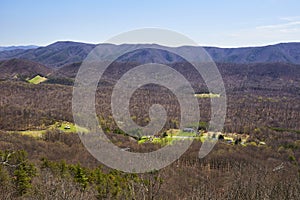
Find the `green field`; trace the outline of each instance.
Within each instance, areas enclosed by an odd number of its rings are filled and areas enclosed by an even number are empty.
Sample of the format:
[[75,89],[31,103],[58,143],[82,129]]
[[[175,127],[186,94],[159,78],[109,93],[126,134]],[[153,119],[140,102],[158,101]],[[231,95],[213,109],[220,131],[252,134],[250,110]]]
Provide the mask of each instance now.
[[60,130],[64,132],[70,133],[73,132],[73,133],[76,132],[82,132],[87,133],[88,131],[87,129],[74,124],[69,122],[62,122],[60,123],[56,123],[55,126]]
[[35,84],[39,84],[46,81],[48,79],[45,77],[43,77],[39,75],[38,75],[33,78],[27,81],[30,83]]
[[[212,133],[202,132],[197,133],[185,132],[181,130],[177,129],[169,129],[164,137],[148,136],[143,136],[138,140],[138,144],[149,143],[159,144],[163,146],[166,145],[170,145],[177,141],[182,140],[198,140],[202,142],[206,141],[210,137],[212,136]],[[75,133],[79,132],[88,133],[89,131],[85,128],[79,126],[69,122],[64,121],[62,122],[58,122],[42,130],[37,130],[15,131],[9,131],[12,133],[16,133],[33,137],[38,138],[42,138],[45,133],[49,130],[58,130],[64,133]],[[250,143],[246,143],[249,135],[240,136],[240,135],[233,133],[229,133],[225,134],[221,134],[224,136],[224,142],[228,143],[229,140],[233,145],[236,138],[241,138],[241,144],[244,146]],[[261,141],[256,145],[265,145],[265,142]]]
[[9,131],[12,133],[17,133],[37,138],[41,138],[48,130],[58,130],[64,133],[73,133],[82,132],[86,133],[90,132],[88,130],[84,128],[69,122],[56,122],[56,123],[50,126],[43,130],[35,130],[17,131]]
[[220,96],[220,94],[206,93],[203,93],[199,94],[195,94],[194,96],[198,98],[219,98]]
[[[138,144],[149,143],[159,144],[163,146],[166,145],[170,145],[174,143],[175,141],[184,140],[181,138],[177,138],[175,135],[174,137],[168,136],[162,138],[158,137],[154,137],[150,136],[152,137],[148,136],[150,137],[142,137],[138,142]],[[188,139],[192,140],[196,139],[200,139],[200,137],[192,137],[188,138],[183,139],[185,140]]]
[[141,139],[137,142],[140,144],[147,143],[152,143],[164,145],[172,144],[175,141],[190,139],[193,140],[195,139],[204,140],[204,136],[197,135],[196,133],[184,132],[182,130],[176,129],[171,129],[166,132],[167,136],[163,137],[145,136],[141,137]]
[[[198,140],[202,142],[206,141],[209,138],[211,138],[213,133],[203,132],[195,133],[185,132],[181,130],[177,129],[171,129],[166,132],[167,136],[163,137],[145,136],[141,137],[141,138],[138,142],[138,144],[149,143],[153,143],[157,144],[166,145],[173,144],[174,141],[185,140]],[[241,135],[234,133],[229,133],[223,134],[225,133],[220,133],[218,134],[222,134],[224,138],[223,142],[231,144],[235,144],[234,143],[237,138],[241,138],[241,145],[245,146],[250,143],[246,143],[249,136],[248,134]],[[265,145],[266,143],[262,141],[260,141],[258,145]],[[216,132],[216,137],[217,139],[218,135]]]
[[20,135],[32,136],[30,137],[41,138],[46,132],[46,130],[30,130],[26,131],[13,131],[11,132],[22,134]]

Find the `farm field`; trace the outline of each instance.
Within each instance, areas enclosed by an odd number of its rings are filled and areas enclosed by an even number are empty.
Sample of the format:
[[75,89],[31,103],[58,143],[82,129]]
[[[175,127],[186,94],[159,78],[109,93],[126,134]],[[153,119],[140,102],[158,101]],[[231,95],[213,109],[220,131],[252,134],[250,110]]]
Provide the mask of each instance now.
[[34,130],[16,131],[9,131],[7,132],[14,133],[18,133],[22,135],[30,136],[35,138],[39,138],[43,137],[44,133],[45,135],[47,131],[53,131],[58,130],[62,133],[73,133],[82,132],[87,133],[88,131],[88,130],[84,128],[69,122],[65,122],[65,121],[63,122],[56,122],[55,124],[51,125],[44,129],[40,130]]
[[[174,142],[180,140],[197,140],[202,142],[207,141],[211,139],[215,139],[228,144],[237,144],[244,145],[244,146],[249,144],[251,143],[247,142],[249,135],[247,134],[227,133],[223,133],[219,132],[217,133],[200,131],[191,133],[192,132],[184,132],[183,130],[175,129],[169,129],[162,137],[150,136],[142,136],[138,142],[139,144],[150,143],[165,145],[170,145]],[[257,141],[257,145],[265,145],[265,142],[261,141]]]
[[38,75],[33,78],[27,81],[30,83],[35,84],[39,84],[48,80],[46,77],[43,77],[39,75]]
[[193,95],[198,98],[219,98],[220,96],[220,94],[206,93],[201,93]]

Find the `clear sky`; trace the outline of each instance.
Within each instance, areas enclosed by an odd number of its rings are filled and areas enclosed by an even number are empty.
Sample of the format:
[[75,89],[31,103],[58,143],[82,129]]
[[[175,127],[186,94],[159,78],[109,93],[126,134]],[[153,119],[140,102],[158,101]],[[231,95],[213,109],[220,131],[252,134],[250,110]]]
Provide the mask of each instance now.
[[100,43],[117,34],[135,29],[149,27],[165,28],[179,32],[189,37],[201,45],[206,46],[232,47],[245,46],[254,46],[279,43],[280,42],[300,42],[300,0],[187,0],[183,1],[171,0],[52,0],[0,0],[0,46],[21,45],[39,45],[44,46],[57,41],[67,40],[94,43]]

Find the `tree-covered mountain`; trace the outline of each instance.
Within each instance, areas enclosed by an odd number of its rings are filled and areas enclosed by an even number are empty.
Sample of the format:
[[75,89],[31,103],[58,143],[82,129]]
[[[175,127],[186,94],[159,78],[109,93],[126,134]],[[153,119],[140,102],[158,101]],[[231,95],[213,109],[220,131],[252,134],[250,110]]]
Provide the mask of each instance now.
[[[279,44],[260,47],[228,48],[203,47],[215,62],[224,63],[243,63],[241,64],[250,63],[283,63],[300,64],[300,43],[283,43]],[[23,49],[18,49],[7,51],[0,51],[0,60],[4,60],[16,58],[24,59],[40,63],[48,67],[55,68],[74,63],[83,61],[91,50],[98,45],[82,43],[75,42],[71,42],[57,42],[47,46],[34,49],[25,50]],[[134,44],[124,44],[120,45],[108,44],[98,44],[103,46],[108,54],[114,51],[133,48]],[[191,58],[196,58],[199,56],[195,50],[200,47],[188,46],[181,46],[176,49],[181,52],[188,52]],[[160,45],[150,44],[139,44],[137,45],[143,48],[160,48]],[[168,60],[168,54],[164,53],[160,54],[155,53],[156,59],[164,60],[164,59]],[[143,55],[136,58],[137,59],[144,59]],[[147,53],[145,50],[143,53]]]
[[9,59],[11,60],[0,61],[0,79],[17,79],[17,80],[25,78],[32,78],[37,75],[46,76],[50,75],[52,72],[52,70],[39,63],[21,59]]
[[19,50],[25,50],[38,48],[38,46],[34,45],[27,45],[25,46],[0,46],[0,51],[4,51]]

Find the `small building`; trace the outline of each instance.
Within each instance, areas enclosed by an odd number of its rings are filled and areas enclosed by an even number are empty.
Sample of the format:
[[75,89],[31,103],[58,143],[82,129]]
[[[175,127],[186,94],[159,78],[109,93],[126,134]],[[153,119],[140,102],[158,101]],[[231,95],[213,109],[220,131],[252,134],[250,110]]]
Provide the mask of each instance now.
[[121,151],[129,151],[131,149],[128,147],[124,147],[126,148],[121,148]]
[[192,128],[183,128],[183,132],[194,133],[196,131]]
[[66,130],[70,129],[71,128],[70,125],[67,125],[63,128]]
[[233,141],[229,139],[224,140],[227,142],[225,143],[232,144],[233,142]]
[[260,140],[259,145],[266,145],[266,143],[262,141],[261,142]]
[[224,141],[224,137],[221,133],[218,137],[218,140]]

